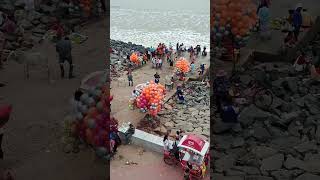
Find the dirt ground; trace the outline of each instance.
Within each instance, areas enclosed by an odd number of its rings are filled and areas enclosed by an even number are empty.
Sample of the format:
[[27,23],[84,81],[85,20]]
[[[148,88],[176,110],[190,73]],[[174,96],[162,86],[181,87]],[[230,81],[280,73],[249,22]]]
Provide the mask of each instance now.
[[13,62],[9,62],[5,67],[5,69],[0,71],[0,82],[6,82],[8,86],[0,88],[0,103],[6,102],[13,104],[13,111],[12,116],[6,127],[3,145],[6,160],[0,161],[0,168],[5,169],[10,168],[13,172],[16,179],[33,180],[55,180],[59,179],[72,180],[101,180],[105,179],[107,166],[101,162],[95,160],[91,149],[84,149],[78,154],[66,154],[62,152],[61,141],[64,117],[68,114],[70,107],[69,101],[73,96],[74,91],[79,87],[81,79],[86,75],[92,72],[104,69],[106,46],[106,34],[107,22],[104,18],[102,21],[87,25],[80,32],[88,36],[88,40],[84,43],[80,45],[74,45],[73,50],[73,58],[75,66],[75,78],[71,80],[60,78],[60,71],[54,45],[53,43],[45,42],[32,49],[35,51],[39,51],[46,54],[49,59],[52,77],[52,80],[48,84],[47,73],[38,71],[31,72],[29,80],[25,80],[23,74],[23,66]]

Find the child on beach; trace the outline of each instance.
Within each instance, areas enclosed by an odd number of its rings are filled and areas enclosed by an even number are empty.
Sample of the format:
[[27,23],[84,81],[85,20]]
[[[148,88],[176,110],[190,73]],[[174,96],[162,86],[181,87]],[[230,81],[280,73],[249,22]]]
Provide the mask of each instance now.
[[129,84],[129,86],[133,86],[133,78],[131,69],[128,69],[127,75]]
[[158,84],[160,80],[160,76],[157,71],[155,75],[154,73],[155,83]]

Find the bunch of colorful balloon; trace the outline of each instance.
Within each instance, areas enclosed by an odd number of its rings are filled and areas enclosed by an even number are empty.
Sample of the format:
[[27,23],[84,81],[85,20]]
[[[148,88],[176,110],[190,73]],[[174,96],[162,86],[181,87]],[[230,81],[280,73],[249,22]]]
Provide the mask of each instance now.
[[240,0],[236,1],[232,0],[217,0],[212,4],[213,12],[213,17],[211,17],[211,23],[213,31],[213,36],[214,42],[216,46],[220,46],[222,41],[224,37],[228,37],[233,36],[236,42],[240,47],[244,46],[247,42],[251,31],[257,28],[257,20],[258,18],[256,12],[256,7],[255,3],[251,0]]
[[132,99],[131,97],[132,102],[135,102],[135,106],[141,110],[141,112],[145,113],[147,112],[152,116],[156,116],[163,106],[165,94],[165,88],[163,85],[154,83],[155,82],[151,81],[145,84],[139,85],[136,88],[135,95],[134,93]]
[[96,87],[91,89],[87,92],[81,95],[80,101],[73,101],[73,114],[72,118],[71,131],[72,135],[78,137],[85,142],[90,145],[94,147],[98,156],[104,157],[108,154],[108,150],[110,145],[108,139],[110,131],[110,101],[113,97],[109,95],[108,91],[109,87],[105,83],[105,79],[103,79]]
[[186,73],[190,71],[190,65],[189,61],[184,58],[181,58],[175,63],[176,69],[179,73],[180,72]]
[[136,53],[132,53],[130,57],[130,61],[138,65],[140,62],[139,63],[139,58],[137,54]]

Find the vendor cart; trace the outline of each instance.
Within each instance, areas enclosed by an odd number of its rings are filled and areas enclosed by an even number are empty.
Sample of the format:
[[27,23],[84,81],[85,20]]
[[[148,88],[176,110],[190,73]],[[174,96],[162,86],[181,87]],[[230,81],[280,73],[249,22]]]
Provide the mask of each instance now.
[[193,134],[187,134],[189,135],[184,135],[177,145],[179,150],[179,161],[172,151],[169,152],[167,151],[164,152],[164,162],[169,165],[173,165],[175,162],[180,164],[183,170],[184,170],[189,167],[190,171],[190,178],[193,179],[203,179],[207,173],[207,171],[209,164],[210,157],[209,150],[209,143],[201,137],[197,135]]

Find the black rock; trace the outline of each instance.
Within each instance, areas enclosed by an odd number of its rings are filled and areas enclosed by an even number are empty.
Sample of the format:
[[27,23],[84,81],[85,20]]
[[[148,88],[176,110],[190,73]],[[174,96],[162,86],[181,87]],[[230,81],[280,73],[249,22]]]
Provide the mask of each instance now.
[[313,174],[307,173],[305,173],[296,178],[296,180],[319,180],[320,178],[320,176],[318,176]]
[[282,154],[277,154],[275,155],[274,155],[270,157],[266,158],[262,160],[261,169],[260,167],[261,171],[271,171],[279,169],[282,167],[284,159],[284,155]]
[[245,180],[273,180],[273,178],[272,177],[264,176],[247,176],[246,175]]
[[231,169],[241,171],[245,173],[247,175],[261,175],[261,174],[259,169],[255,167],[245,166],[235,166]]
[[285,162],[284,163],[284,167],[290,170],[293,169],[304,169],[304,162],[302,160],[298,159],[295,158],[290,155],[289,154]]
[[303,143],[299,145],[294,147],[294,149],[298,151],[300,153],[315,152],[317,152],[317,145],[315,141],[306,141],[308,142],[303,142]]

